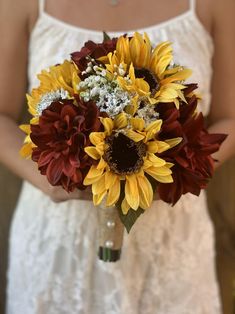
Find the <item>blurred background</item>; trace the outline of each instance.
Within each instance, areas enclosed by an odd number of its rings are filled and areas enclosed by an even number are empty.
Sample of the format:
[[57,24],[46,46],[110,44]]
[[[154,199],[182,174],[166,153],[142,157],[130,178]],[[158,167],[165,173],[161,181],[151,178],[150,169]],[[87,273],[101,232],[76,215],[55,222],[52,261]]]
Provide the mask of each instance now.
[[[217,266],[218,279],[220,284],[222,300],[223,302],[224,314],[235,314],[235,298],[233,294],[235,295],[235,158],[222,166],[217,172],[209,186],[208,191],[208,200],[210,213],[215,226],[216,236]],[[4,314],[6,286],[6,274],[8,254],[8,237],[11,220],[17,200],[21,185],[21,181],[2,166],[0,166],[0,314]]]

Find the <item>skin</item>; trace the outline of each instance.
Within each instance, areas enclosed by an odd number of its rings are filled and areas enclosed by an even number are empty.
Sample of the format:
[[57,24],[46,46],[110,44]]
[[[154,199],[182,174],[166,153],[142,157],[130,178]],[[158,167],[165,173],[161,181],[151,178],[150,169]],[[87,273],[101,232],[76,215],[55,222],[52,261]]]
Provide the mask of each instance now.
[[[55,203],[71,199],[90,199],[92,193],[88,190],[84,192],[77,191],[68,194],[60,187],[51,187],[45,177],[39,174],[36,163],[19,157],[19,152],[24,136],[18,127],[18,120],[25,102],[25,94],[27,86],[27,65],[29,37],[38,16],[38,0],[0,0],[0,49],[1,53],[0,66],[0,161],[21,178],[28,181],[49,196]],[[235,48],[235,38],[234,34],[235,26],[235,0],[214,1],[210,0],[198,0],[196,10],[199,18],[206,29],[214,39],[215,51],[213,62],[214,73],[212,83],[212,100],[209,118],[209,128],[211,132],[229,134],[220,151],[213,156],[220,161],[216,164],[216,168],[225,161],[233,156],[235,152],[235,108],[234,103],[235,93],[234,84],[235,62],[234,54]],[[120,0],[120,4],[115,7],[110,6],[107,0],[100,2],[93,0],[89,1],[75,0],[47,0],[46,11],[51,15],[70,24],[89,29],[112,31],[120,31],[151,26],[178,15],[188,10],[188,0],[144,0],[128,1]],[[131,19],[133,12],[135,13],[135,18]]]

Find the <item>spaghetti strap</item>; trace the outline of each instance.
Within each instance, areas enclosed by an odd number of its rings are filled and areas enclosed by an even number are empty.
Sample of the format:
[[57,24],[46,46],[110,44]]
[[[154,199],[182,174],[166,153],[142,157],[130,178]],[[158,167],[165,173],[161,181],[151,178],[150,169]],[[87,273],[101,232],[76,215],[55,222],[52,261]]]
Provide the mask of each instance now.
[[196,9],[196,0],[189,0],[190,10],[191,11],[195,11]]
[[43,14],[45,7],[45,0],[38,0],[39,2],[39,12],[40,16],[42,12]]

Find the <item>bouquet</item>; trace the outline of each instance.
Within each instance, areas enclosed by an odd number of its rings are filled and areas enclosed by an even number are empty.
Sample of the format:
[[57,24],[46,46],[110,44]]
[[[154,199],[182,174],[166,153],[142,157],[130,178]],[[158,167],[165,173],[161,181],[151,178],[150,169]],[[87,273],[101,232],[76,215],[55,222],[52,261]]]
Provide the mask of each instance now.
[[111,39],[105,35],[103,43],[86,42],[82,50],[71,54],[71,59],[42,71],[38,76],[40,84],[27,97],[28,105],[32,118],[29,124],[19,126],[27,134],[20,154],[26,158],[30,158],[37,163],[40,173],[46,176],[51,185],[56,186],[61,185],[68,193],[76,189],[82,190],[92,186],[93,202],[97,207],[99,220],[99,258],[105,261],[117,261],[120,257],[124,227],[129,232],[139,216],[151,206],[155,192],[163,202],[174,205],[183,194],[190,193],[198,195],[206,186],[213,173],[214,161],[210,155],[218,150],[227,135],[217,134],[209,134],[205,127],[202,113],[197,111],[197,104],[200,99],[196,92],[197,84],[186,84],[185,80],[191,75],[191,70],[174,63],[171,42],[160,42],[156,47],[152,46],[147,34],[142,35],[136,32],[132,37],[124,36]]

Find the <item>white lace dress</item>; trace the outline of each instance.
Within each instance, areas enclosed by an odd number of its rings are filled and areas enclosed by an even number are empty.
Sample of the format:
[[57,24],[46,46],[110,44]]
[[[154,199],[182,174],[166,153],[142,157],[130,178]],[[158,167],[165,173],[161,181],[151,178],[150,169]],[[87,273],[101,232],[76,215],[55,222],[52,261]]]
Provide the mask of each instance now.
[[[10,261],[8,275],[8,291],[7,314],[217,314],[221,313],[218,289],[215,272],[214,242],[213,228],[207,212],[206,198],[204,192],[198,197],[187,194],[173,207],[169,206],[161,201],[155,201],[152,207],[139,219],[129,235],[125,234],[121,260],[115,263],[105,263],[98,260],[96,255],[97,221],[97,211],[90,201],[72,201],[56,204],[29,183],[25,181],[13,220],[10,238]],[[140,30],[148,33],[153,43],[169,39],[174,44],[175,60],[193,69],[194,73],[191,81],[199,82],[203,100],[200,108],[205,115],[209,112],[210,97],[211,61],[213,50],[212,40],[196,16],[193,0],[191,3],[191,9],[184,14],[160,24]],[[102,41],[102,33],[72,26],[55,19],[43,11],[44,4],[41,0],[39,17],[31,36],[29,55],[29,79],[31,87],[37,85],[36,74],[43,68],[60,62],[69,57],[69,53],[80,49],[86,40]],[[110,32],[111,36],[120,34]]]

